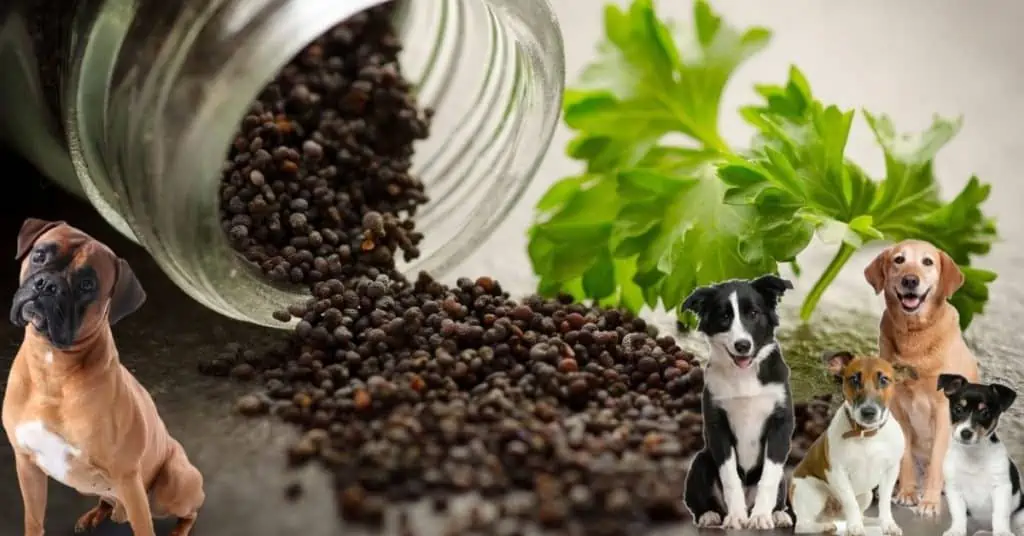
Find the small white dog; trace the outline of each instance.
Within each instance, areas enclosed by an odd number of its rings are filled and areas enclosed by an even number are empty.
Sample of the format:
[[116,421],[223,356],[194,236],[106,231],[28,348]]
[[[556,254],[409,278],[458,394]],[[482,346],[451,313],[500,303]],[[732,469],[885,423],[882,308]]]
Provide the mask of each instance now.
[[816,440],[794,471],[789,489],[791,505],[796,518],[795,534],[810,534],[842,532],[851,536],[863,536],[865,532],[863,512],[873,503],[873,491],[877,486],[880,499],[878,507],[880,527],[884,536],[901,536],[902,530],[892,517],[890,498],[895,487],[905,446],[905,439],[900,425],[890,414],[889,406],[895,385],[904,380],[917,378],[913,368],[874,357],[856,357],[847,351],[826,353],[823,359],[827,369],[841,386],[845,403],[832,419],[826,432]]
[[1024,529],[1024,497],[1021,490],[1020,475],[1005,446],[995,434],[1000,415],[1010,407],[1016,398],[1016,392],[1009,387],[998,384],[987,385],[971,383],[963,376],[952,374],[941,374],[938,380],[938,389],[943,390],[950,403],[952,439],[943,463],[944,489],[952,523],[943,536],[967,536],[967,518],[990,523],[993,536],[1012,536],[1021,534]]

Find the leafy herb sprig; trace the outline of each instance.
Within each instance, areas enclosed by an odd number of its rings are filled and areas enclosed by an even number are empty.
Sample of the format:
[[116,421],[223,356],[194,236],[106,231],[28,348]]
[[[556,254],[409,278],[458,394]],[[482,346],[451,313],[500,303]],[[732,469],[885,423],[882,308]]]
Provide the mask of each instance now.
[[801,318],[808,320],[824,292],[858,248],[875,240],[926,239],[949,253],[965,272],[966,283],[952,299],[965,328],[983,310],[995,273],[969,266],[973,256],[986,254],[996,238],[995,223],[980,210],[991,189],[973,176],[959,194],[947,203],[940,198],[932,163],[938,151],[956,135],[961,121],[936,117],[929,129],[914,135],[898,133],[886,115],[863,113],[885,155],[885,176],[876,181],[843,154],[855,113],[815,99],[803,74],[793,66],[786,84],[755,87],[763,102],[738,111],[756,133],[750,147],[741,150],[730,147],[718,132],[720,98],[731,75],[743,62],[766,47],[771,33],[760,26],[741,30],[727,25],[704,0],[695,2],[693,29],[680,32],[658,17],[650,0],[634,0],[626,11],[612,4],[605,8],[605,41],[599,45],[599,58],[585,69],[578,87],[566,91],[563,121],[576,132],[567,154],[585,164],[584,173],[555,182],[538,203],[536,220],[529,232],[529,252],[542,294],[563,293],[638,310],[645,305],[676,309],[695,287],[730,278],[746,278],[777,271],[779,263],[789,263],[799,273],[797,258],[814,237],[838,247],[834,258],[812,287],[801,308]]

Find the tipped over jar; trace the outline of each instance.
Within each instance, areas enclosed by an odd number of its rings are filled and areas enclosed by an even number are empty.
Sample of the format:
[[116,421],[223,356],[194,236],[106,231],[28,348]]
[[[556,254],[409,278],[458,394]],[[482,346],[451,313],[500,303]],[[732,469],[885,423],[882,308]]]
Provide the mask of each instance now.
[[[281,229],[303,229],[314,218],[345,218],[346,203],[360,202],[368,190],[326,192],[316,186],[363,170],[390,180],[378,194],[424,201],[413,207],[395,201],[384,208],[415,212],[415,230],[394,238],[405,224],[373,211],[360,215],[366,233],[355,246],[373,249],[375,236],[387,234],[406,274],[426,271],[442,277],[489,236],[520,197],[537,170],[558,119],[565,73],[561,35],[547,0],[405,0],[388,11],[399,43],[384,43],[395,48],[402,77],[411,83],[417,106],[431,110],[428,135],[410,106],[391,107],[387,121],[336,121],[302,91],[307,86],[334,88],[329,58],[315,58],[327,66],[303,84],[278,82],[295,63],[322,50],[316,43],[339,25],[384,2],[367,0],[206,1],[106,0],[15,0],[0,9],[0,140],[16,149],[60,186],[87,199],[114,228],[146,249],[172,281],[200,303],[231,318],[274,327],[285,327],[273,313],[304,298],[309,280],[345,269],[345,239],[314,229],[297,238]],[[368,91],[365,99],[322,92],[349,112],[372,108],[371,97],[402,101],[398,90]],[[387,64],[362,69],[359,84],[394,84],[394,67]],[[384,170],[345,142],[369,136],[375,141],[372,152],[390,155]],[[305,260],[292,243],[332,245],[337,254]],[[290,149],[270,147],[275,139],[302,134],[306,141]],[[302,175],[291,182],[273,176],[294,165]],[[302,117],[281,124],[281,109]],[[329,157],[338,160],[330,166],[309,164]],[[309,188],[299,195],[292,182]],[[345,37],[332,36],[328,46]]]

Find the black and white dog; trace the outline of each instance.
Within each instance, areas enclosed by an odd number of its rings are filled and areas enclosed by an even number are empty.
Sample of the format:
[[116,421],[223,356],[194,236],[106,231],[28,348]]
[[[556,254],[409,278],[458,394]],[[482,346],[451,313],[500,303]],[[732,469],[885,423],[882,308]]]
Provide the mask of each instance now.
[[[784,473],[794,427],[794,411],[789,382],[790,372],[774,334],[779,322],[776,308],[780,297],[793,285],[788,281],[773,275],[766,275],[750,281],[734,280],[696,289],[684,302],[683,308],[695,312],[699,320],[698,330],[704,334],[710,345],[710,356],[704,375],[705,384],[702,401],[705,447],[692,461],[686,483],[684,501],[698,527],[743,528],[767,530],[792,526],[793,521],[787,507]],[[753,503],[749,511],[747,492],[753,492]]]
[[1024,496],[1021,489],[1020,475],[1005,446],[997,437],[996,429],[1000,415],[1010,407],[1017,396],[1015,390],[1000,384],[987,385],[971,383],[963,376],[952,374],[941,374],[938,379],[938,386],[949,400],[952,437],[943,465],[944,489],[952,523],[942,536],[965,536],[967,531],[967,518],[991,523],[992,536],[1012,536],[1024,530]]

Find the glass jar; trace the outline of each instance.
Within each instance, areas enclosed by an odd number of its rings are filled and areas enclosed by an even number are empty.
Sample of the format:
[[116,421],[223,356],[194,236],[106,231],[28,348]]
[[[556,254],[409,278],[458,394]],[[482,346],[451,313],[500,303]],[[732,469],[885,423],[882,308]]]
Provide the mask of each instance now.
[[[220,225],[218,187],[226,152],[250,103],[285,64],[315,38],[349,16],[383,2],[379,0],[15,0],[0,9],[0,136],[61,186],[88,199],[111,225],[146,249],[175,283],[203,305],[235,319],[276,327],[285,325],[271,318],[272,311],[302,299],[306,290],[274,286],[230,247]],[[398,6],[396,24],[405,46],[400,59],[404,75],[416,84],[420,104],[436,110],[429,139],[418,144],[413,169],[423,180],[430,202],[416,213],[417,228],[424,234],[421,258],[402,267],[407,274],[425,270],[441,277],[482,242],[503,219],[527,187],[545,153],[559,115],[565,73],[562,38],[548,0],[406,0]]]

